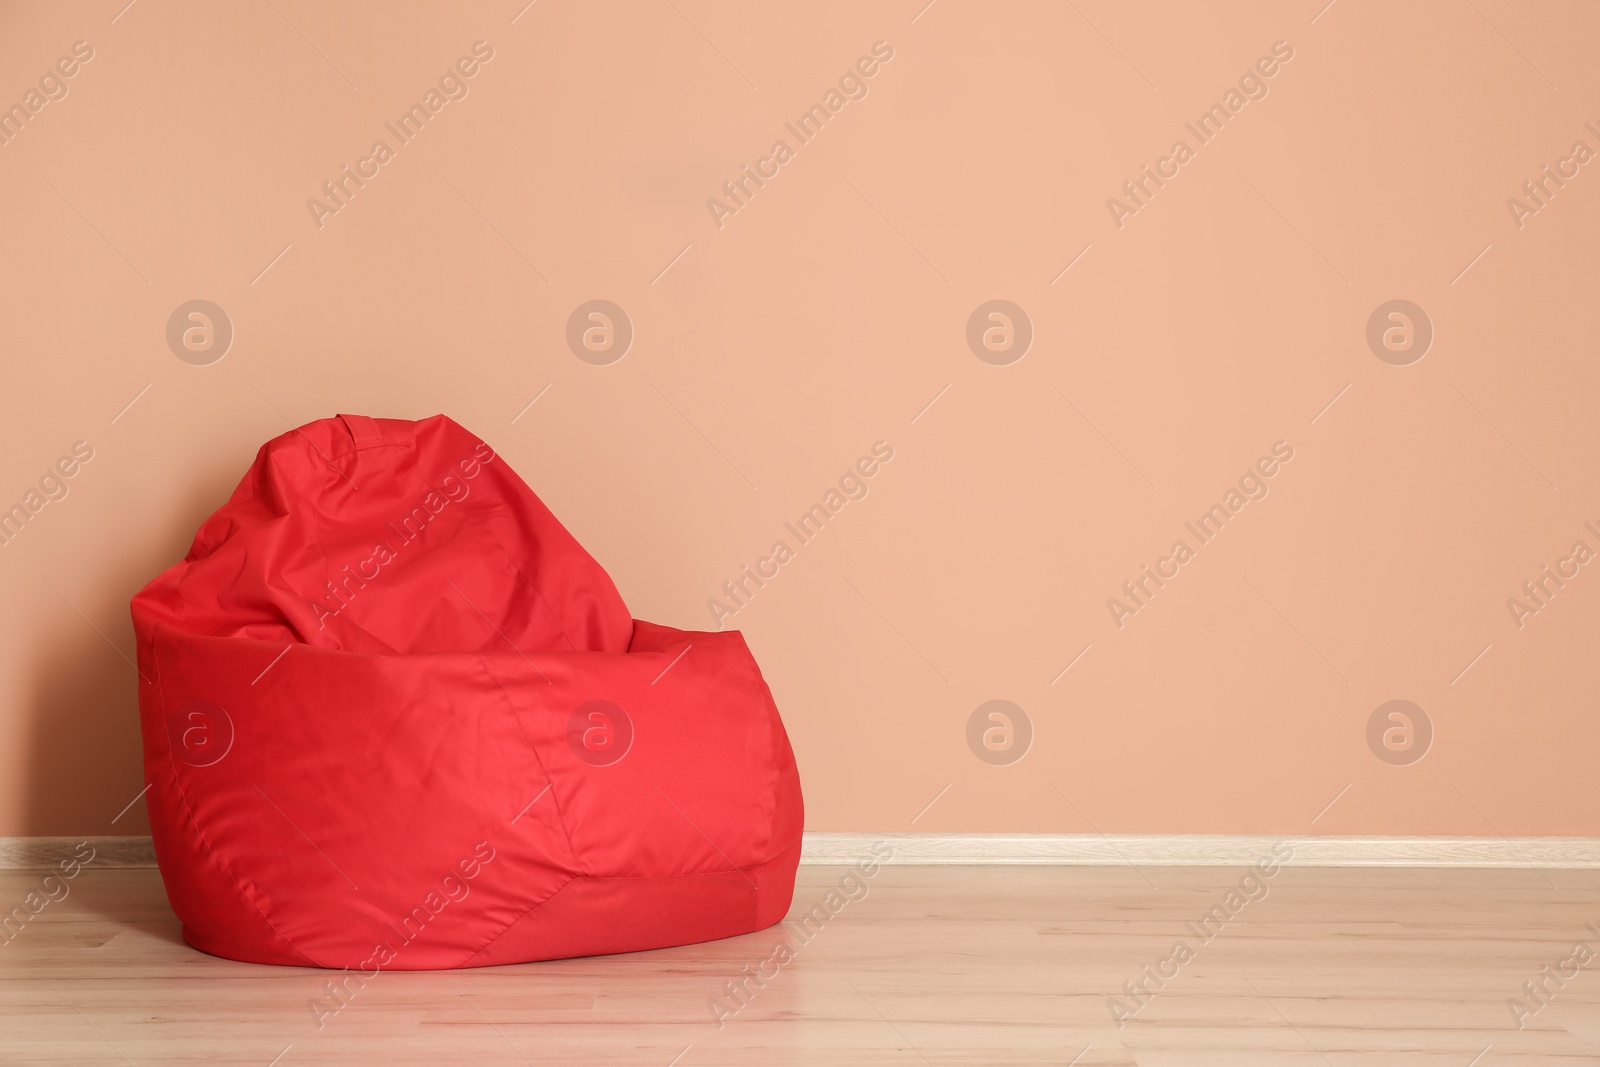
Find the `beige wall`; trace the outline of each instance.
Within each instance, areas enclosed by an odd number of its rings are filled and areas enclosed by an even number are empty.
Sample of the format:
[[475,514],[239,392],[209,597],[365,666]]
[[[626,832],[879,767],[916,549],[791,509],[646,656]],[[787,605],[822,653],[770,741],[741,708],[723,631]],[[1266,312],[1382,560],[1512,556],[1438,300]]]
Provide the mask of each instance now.
[[[94,455],[0,552],[0,835],[143,832],[141,784],[127,599],[182,552],[267,438],[342,410],[411,419],[445,411],[498,448],[611,572],[637,615],[687,628],[710,626],[709,598],[784,539],[795,554],[728,622],[744,630],[775,691],[799,755],[813,830],[1600,834],[1593,789],[1600,565],[1583,566],[1538,610],[1515,618],[1507,601],[1580,542],[1600,551],[1594,300],[1600,230],[1600,163],[1583,166],[1535,212],[1522,184],[1600,144],[1599,10],[1586,4],[1245,2],[1228,5],[936,1],[770,5],[707,0],[384,5],[104,2],[0,7],[0,103],[19,102],[81,40],[93,53],[0,151],[3,241],[0,503],[19,502],[81,440]],[[622,306],[636,333],[624,359],[599,367],[568,350],[568,316],[596,297]],[[1367,734],[1375,708],[1399,698],[1419,705],[1434,731],[1427,757],[1403,767],[1380,759]],[[995,766],[968,748],[973,709],[996,698],[1022,707],[1035,735],[1024,759]],[[1035,334],[1023,359],[995,366],[968,347],[968,317],[993,298],[1019,305]],[[1395,366],[1368,347],[1368,317],[1396,298],[1421,306],[1435,333],[1423,359]],[[894,455],[807,545],[784,530],[880,440]],[[220,362],[168,347],[168,317],[196,298],[223,308],[235,336]],[[494,53],[409,144],[385,129],[480,40]],[[1291,453],[1210,543],[1184,529],[1280,443]],[[785,129],[881,41],[873,74],[809,144]],[[336,214],[306,204],[382,138],[394,154]],[[793,156],[736,212],[706,203],[781,138]],[[1183,539],[1194,554],[1134,615],[1106,603]],[[1186,128],[1272,51],[1249,98],[1208,144]],[[1144,164],[1174,172],[1148,199],[1107,206]]]

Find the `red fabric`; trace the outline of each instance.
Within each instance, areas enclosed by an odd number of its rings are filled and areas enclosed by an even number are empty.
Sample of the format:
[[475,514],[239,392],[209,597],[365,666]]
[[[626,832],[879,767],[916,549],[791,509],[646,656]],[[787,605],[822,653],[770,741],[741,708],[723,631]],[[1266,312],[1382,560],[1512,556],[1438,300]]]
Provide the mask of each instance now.
[[202,525],[188,555],[133,597],[148,797],[159,867],[188,943],[211,954],[256,962],[362,970],[454,968],[653,948],[748,933],[779,921],[791,901],[804,814],[794,755],[767,686],[739,633],[686,632],[633,620],[610,578],[490,447],[444,416],[413,422],[346,415],[309,424],[267,443],[228,503]]

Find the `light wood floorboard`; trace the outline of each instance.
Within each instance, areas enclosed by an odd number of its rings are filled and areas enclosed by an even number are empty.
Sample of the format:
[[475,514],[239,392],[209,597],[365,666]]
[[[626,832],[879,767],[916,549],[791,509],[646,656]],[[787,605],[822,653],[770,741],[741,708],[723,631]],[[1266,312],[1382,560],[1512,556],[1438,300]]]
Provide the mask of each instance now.
[[[0,948],[0,1064],[236,1064],[287,1067],[309,1064],[634,1064],[648,1067],[777,1064],[1075,1064],[1079,1067],[1345,1067],[1449,1067],[1600,1063],[1600,959],[1593,960],[1518,1030],[1506,1002],[1580,941],[1600,950],[1600,871],[1284,869],[1208,943],[1185,930],[1241,879],[1239,869],[888,866],[807,941],[783,928],[710,944],[630,955],[456,972],[380,974],[319,1028],[309,1003],[322,995],[327,972],[243,965],[206,956],[184,946],[155,870],[84,870],[64,900],[50,904]],[[1183,939],[1196,955],[1122,1028],[1114,1024],[1106,1001]],[[718,1027],[709,1004],[727,981],[767,958],[780,935],[795,945],[795,957]],[[803,866],[793,916],[821,902],[846,868]],[[0,911],[38,887],[42,872],[0,871]]]

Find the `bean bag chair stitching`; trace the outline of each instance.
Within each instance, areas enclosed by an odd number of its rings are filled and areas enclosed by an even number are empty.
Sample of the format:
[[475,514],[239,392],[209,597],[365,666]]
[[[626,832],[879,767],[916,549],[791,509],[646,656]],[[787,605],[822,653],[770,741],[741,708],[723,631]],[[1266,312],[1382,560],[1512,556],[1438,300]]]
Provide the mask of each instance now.
[[[742,868],[737,867],[725,870],[693,872],[686,872],[674,875],[607,875],[577,874],[567,880],[543,900],[525,910],[492,937],[485,945],[468,956],[455,967],[471,967],[471,961],[484,955],[515,926],[534,912],[553,902],[558,895],[580,881],[617,882],[660,882],[687,879],[702,879],[721,875],[742,874],[746,883],[751,881],[748,876],[749,872],[766,866],[780,857],[774,856]],[[759,889],[752,886],[751,893],[759,898]],[[650,949],[625,951],[655,951]],[[739,933],[728,936],[744,936]],[[682,947],[676,945],[664,947]]]
[[[503,553],[506,562],[522,582],[544,605],[570,651],[581,652],[566,628],[563,617],[540,588],[517,562],[519,553],[501,539],[491,523],[484,521],[488,512],[507,510],[501,501],[492,500],[485,502],[468,496],[457,503],[464,511],[474,515],[482,522],[481,529]],[[526,481],[507,463],[503,467],[507,477],[526,491],[529,497],[543,505]],[[506,643],[521,655],[521,651],[506,638]],[[423,480],[424,490],[433,488]],[[494,453],[496,459],[503,460],[498,453]]]
[[[195,816],[186,792],[183,787],[175,759],[168,748],[166,769],[172,790],[184,814],[185,820],[209,859],[230,878],[242,899],[248,902],[275,936],[309,964],[322,969],[328,966],[315,959],[290,937],[277,928],[257,901],[254,894],[239,879],[231,867],[214,849]],[[163,719],[169,712],[169,705],[159,666],[160,656],[152,656],[157,664],[156,695]]]
[[[764,749],[764,764],[778,766],[782,763],[779,759],[778,731],[773,728],[774,723],[781,724],[781,718],[771,694],[770,688],[757,671],[754,681],[763,700],[767,726],[761,738]],[[760,862],[769,862],[776,857],[773,848],[777,827],[775,817],[777,806],[778,775],[774,775],[769,779],[761,797],[761,815],[766,837],[759,847],[752,849],[758,854],[767,857]],[[739,641],[751,663],[755,660],[749,653],[748,644],[740,631],[730,631],[731,636]],[[788,758],[793,760],[792,747]]]
[[[478,655],[479,666],[504,699],[521,735],[529,747],[549,788],[550,795],[556,806],[556,817],[567,843],[572,864],[579,871],[543,899],[529,906],[492,935],[482,946],[468,954],[457,967],[467,966],[469,962],[488,952],[496,942],[530,914],[547,904],[579,878],[596,878],[638,880],[659,880],[665,878],[685,878],[739,872],[750,883],[747,871],[771,861],[764,859],[750,868],[739,868],[736,864],[725,871],[685,872],[679,875],[656,875],[638,876],[618,875],[598,876],[589,871],[584,858],[573,841],[562,808],[555,778],[550,775],[522,721],[523,713],[485,659]],[[751,882],[750,889],[753,896],[759,897],[759,888]],[[721,848],[711,841],[713,847],[721,854]]]
[[[193,830],[195,837],[215,864],[228,875],[242,898],[246,900],[278,938],[311,966],[326,969],[338,969],[316,959],[307,952],[292,938],[276,927],[250,891],[239,879],[228,864],[218,855],[201,829],[178,779],[176,766],[169,751],[167,770],[173,784],[173,789],[183,807],[186,821]],[[163,692],[158,694],[163,715],[165,716],[168,703]],[[546,898],[546,902],[568,884],[564,883]],[[566,835],[565,821],[560,817],[558,808],[558,821]],[[490,940],[496,940],[506,931],[502,930]],[[473,952],[468,958],[482,953],[481,949]],[[532,911],[545,902],[541,901],[528,911]],[[551,782],[553,794],[553,780],[546,774],[546,780]],[[568,835],[569,851],[571,848],[570,835]],[[519,722],[519,730],[526,736]],[[521,919],[520,915],[512,924]],[[534,753],[537,760],[537,749]]]
[[[483,530],[503,553],[508,564],[527,588],[543,603],[559,630],[570,651],[577,652],[579,649],[566,629],[560,613],[554,607],[543,592],[516,562],[516,554],[494,531],[492,526],[485,522]],[[359,446],[337,454],[331,458],[335,460],[354,455],[360,451],[368,451],[384,448],[398,448],[403,447],[383,440],[375,444]],[[469,502],[473,499],[469,497],[456,502],[464,511],[482,520],[484,508],[480,504]],[[330,572],[334,571],[331,559],[319,539],[316,546],[322,554]],[[530,495],[536,496],[519,475],[507,467],[507,473],[528,489]],[[432,486],[418,475],[418,479],[424,491],[431,490]],[[498,635],[516,652],[523,652],[502,635]],[[492,502],[487,506],[491,508],[500,507],[497,502]],[[425,529],[419,534],[419,538],[427,535]],[[378,640],[375,636],[367,632],[367,637]],[[385,654],[399,654],[388,649]],[[341,472],[348,478],[348,472]],[[352,625],[360,625],[352,620]],[[348,417],[340,415],[341,420]]]
[[[568,633],[561,617],[549,600],[516,561],[517,553],[504,543],[489,523],[485,522],[482,529],[501,550],[512,569],[523,583],[543,603],[558,627],[569,651],[576,652],[580,651]],[[485,509],[476,504],[469,504],[469,497],[459,502],[463,509],[476,515],[482,521]],[[532,494],[532,489],[507,466],[508,472]],[[499,507],[498,503],[490,502],[489,508]],[[513,645],[514,651],[522,652]],[[505,643],[511,644],[508,638]]]
[[520,734],[532,754],[541,774],[548,785],[552,800],[555,805],[557,822],[567,843],[569,855],[574,866],[580,866],[579,853],[572,839],[566,818],[563,814],[555,779],[549,772],[539,754],[538,746],[528,734],[522,720],[522,711],[511,698],[501,681],[494,673],[480,653],[476,658],[481,669],[502,696]]
[[[752,846],[753,853],[764,857],[756,866],[773,861],[780,853],[774,853],[773,848],[777,827],[775,816],[777,805],[778,778],[775,774],[769,781],[761,799],[761,814],[766,835],[762,843]],[[779,765],[778,730],[773,728],[775,722],[781,726],[781,719],[769,687],[758,671],[754,681],[764,702],[768,729],[761,735],[761,742],[764,746],[764,763],[775,766]],[[754,662],[742,633],[738,631],[728,631],[729,639],[738,641],[750,662]],[[665,657],[672,646],[668,648],[640,654],[655,654]],[[659,629],[671,629],[657,624],[649,624]],[[680,637],[684,632],[673,630]],[[792,747],[788,758],[793,760]],[[721,849],[712,842],[714,848]]]
[[[587,869],[586,860],[573,841],[561,805],[555,778],[549,774],[522,722],[522,711],[480,654],[479,665],[504,698],[522,736],[529,746],[550,789],[551,798],[556,805],[556,816],[567,842],[572,864],[579,872],[542,900],[532,905],[499,930],[480,948],[466,957],[468,961],[484,954],[513,927],[534,911],[543,906],[579,877],[635,880],[657,880],[663,878],[683,878],[732,873],[742,874],[753,896],[759,898],[759,888],[749,878],[748,871],[771,861],[772,857],[766,857],[749,867],[741,868],[725,855],[717,844],[706,836],[714,849],[731,863],[727,870],[685,872],[678,875],[649,875],[645,876],[611,875],[599,876]],[[763,854],[770,850],[772,836],[769,831],[767,843],[758,851]],[[772,808],[774,799],[769,797],[764,807]],[[679,814],[689,821],[688,816],[679,810]],[[690,825],[699,830],[691,820]]]
[[[768,686],[758,672],[756,679],[757,688],[762,696],[768,727],[762,736],[765,764],[779,766],[781,762],[778,758],[777,734],[773,727],[773,722],[778,721],[778,713]],[[776,828],[775,816],[777,804],[776,793],[778,785],[778,775],[772,775],[761,797],[763,822],[766,830],[766,839],[758,851],[770,860]],[[748,655],[748,645],[741,634],[735,631],[741,644]],[[752,655],[749,662],[754,662]]]
[[[378,443],[365,446],[357,445],[328,459],[328,464],[359,492],[359,490],[349,473],[340,469],[334,464],[334,460],[345,458],[356,454],[361,451],[368,451],[397,446],[392,446],[387,442],[380,439]],[[361,629],[366,638],[382,647],[382,653],[367,651],[354,654],[389,655],[401,655],[397,651],[389,647],[387,643],[369,631],[358,622],[352,619],[349,624]],[[325,563],[329,574],[337,574],[337,569],[333,566],[333,562],[326,547],[322,542],[320,536],[321,531],[317,528],[313,528],[310,534],[311,539]],[[284,586],[287,591],[298,596],[305,596],[303,592]],[[350,429],[349,419],[341,415],[340,419]],[[313,443],[312,450],[321,452]],[[424,489],[431,488],[423,482]],[[339,651],[350,651],[341,647]],[[318,518],[313,512],[312,518]],[[352,435],[355,430],[351,427]],[[427,532],[423,529],[422,534]],[[302,437],[306,436],[301,432]]]
[[[176,762],[169,748],[166,768],[173,792],[181,805],[186,821],[193,830],[195,838],[212,861],[225,872],[238,890],[242,899],[246,900],[278,938],[313,966],[327,967],[315,959],[290,937],[276,927],[253,895],[239,879],[231,867],[212,846],[195,816],[186,791],[182,785]],[[164,718],[167,713],[169,705],[163,684],[158,690],[157,697]]]
[[[177,765],[169,747],[166,767],[173,791],[182,807],[186,821],[193,831],[194,836],[214,864],[228,875],[242,899],[248,902],[276,937],[312,966],[327,969],[337,969],[314,958],[298,943],[274,924],[252,892],[211,844],[195,816],[186,791],[182,787]],[[166,695],[164,681],[157,686],[157,696],[163,719],[169,712],[170,704]],[[159,656],[152,656],[156,666],[158,680],[162,679]],[[159,637],[160,632],[169,628],[159,625],[152,637]],[[159,642],[152,641],[153,647]]]
[[[341,475],[352,487],[359,491],[359,487],[347,472],[338,467],[336,461],[356,454],[361,451],[386,447],[390,447],[390,443],[380,438],[374,443],[367,444],[353,443],[352,447],[329,455],[325,453],[304,433],[302,428],[296,428],[295,432],[300,434],[317,454],[337,473]],[[343,421],[344,416],[337,417]]]
[[[578,648],[567,631],[561,616],[537,585],[525,572],[517,562],[517,553],[502,541],[491,524],[484,522],[483,530],[501,550],[512,569],[523,583],[545,606],[560,631],[569,651],[578,652]],[[485,510],[503,507],[497,502],[491,502],[485,507],[478,503],[471,503],[472,497],[459,501],[460,506],[469,513],[475,513],[481,521]],[[507,466],[507,472],[534,495],[524,480]]]
[[173,783],[173,788],[184,813],[185,820],[209,859],[228,876],[240,895],[261,918],[263,922],[283,944],[312,966],[327,969],[335,969],[311,956],[295,941],[275,925],[255,898],[255,894],[241,882],[229,864],[219,856],[201,829],[194,815],[186,793],[178,783],[176,767],[169,767],[169,776]]
[[310,535],[311,541],[321,556],[327,568],[328,573],[336,573],[332,560],[326,548],[322,543],[319,535],[321,531],[313,527]]
[[[562,639],[567,643],[569,652],[580,652],[561,622],[558,614],[548,600],[531,580],[514,561],[509,559],[511,554],[505,545],[491,533],[491,537],[497,546],[508,555],[508,560],[518,579],[547,607],[561,632]],[[502,634],[499,635],[512,650],[523,655],[523,651]],[[535,650],[541,652],[547,652],[556,650]],[[545,679],[548,685],[549,680]]]
[[[550,612],[551,617],[555,619],[563,639],[567,643],[569,651],[575,652],[579,651],[571,638],[554,607],[543,593],[522,570],[512,558],[512,566],[525,585],[534,593]],[[511,556],[510,552],[502,542],[496,537],[496,543]]]
[[508,922],[499,930],[493,933],[481,947],[468,953],[462,960],[454,965],[455,969],[468,966],[471,960],[478,958],[488,952],[490,948],[525,918],[555,899],[566,888],[587,875],[574,874],[543,899],[531,905]]
[[[773,851],[776,823],[778,775],[774,774],[763,792],[762,814],[766,828],[766,838],[761,852],[770,856]],[[780,765],[780,752],[776,733],[771,724],[778,719],[778,712],[764,679],[758,679],[759,688],[764,698],[765,708],[768,715],[768,728],[764,737],[766,762],[774,766]],[[789,759],[794,758],[790,752]]]
[[[380,638],[363,629],[364,639],[379,647],[359,650],[348,649],[341,646],[317,646],[301,641],[291,628],[285,628],[284,632],[271,638],[251,638],[270,641],[285,641],[293,646],[358,656],[385,657],[401,657],[401,653],[391,647]],[[277,583],[269,583],[271,588],[282,590],[301,599],[308,599],[299,590]],[[209,636],[218,636],[230,640],[249,635],[240,635],[220,633],[214,629]],[[324,550],[323,555],[325,560],[328,556]]]
[[[737,873],[743,875],[743,880],[753,894],[759,896],[759,886],[748,875],[748,871],[770,861],[770,857],[748,867],[739,867],[715,841],[687,816],[676,803],[671,801],[653,781],[651,784],[685,821],[702,836],[723,859],[730,863],[730,867],[726,869],[688,872],[678,875],[666,875],[658,876],[663,878],[694,877]],[[603,876],[603,877],[632,878],[641,876]]]
[[[770,862],[777,856],[772,851],[776,829],[775,814],[777,806],[777,776],[772,776],[761,798],[761,812],[766,833],[766,839],[758,845],[752,845],[752,852],[763,857],[755,866]],[[768,727],[761,735],[766,764],[778,765],[777,733],[772,727],[774,721],[781,722],[775,703],[771,697],[770,688],[758,674],[755,680],[764,701]],[[739,631],[729,631],[729,638],[738,640],[744,652],[749,655],[748,645]],[[659,655],[666,659],[673,645],[662,649],[630,654],[639,655]],[[721,853],[720,847],[694,823],[690,821],[691,825]],[[684,632],[654,624],[650,624],[659,629],[671,629],[675,636],[686,643]],[[720,873],[749,869],[734,865],[727,871],[701,872],[701,874]],[[667,796],[658,786],[654,786],[663,797]],[[688,820],[688,815],[680,810],[679,814]],[[754,662],[752,655],[749,662]]]
[[372,418],[360,415],[340,414],[339,418],[351,435],[354,450],[383,446],[387,443],[384,438],[381,429]]
[[[484,523],[483,530],[503,552],[507,562],[523,583],[544,605],[559,630],[570,651],[576,652],[580,651],[567,630],[561,615],[539,587],[526,573],[517,562],[518,553],[504,542],[495,531],[492,524]],[[479,518],[483,518],[483,512],[492,509],[505,509],[500,501],[469,503],[472,498],[468,497],[459,502],[465,511],[477,513]],[[507,464],[504,468],[508,477],[524,488],[533,499],[538,500],[537,496],[516,471]],[[495,453],[497,459],[504,459]]]

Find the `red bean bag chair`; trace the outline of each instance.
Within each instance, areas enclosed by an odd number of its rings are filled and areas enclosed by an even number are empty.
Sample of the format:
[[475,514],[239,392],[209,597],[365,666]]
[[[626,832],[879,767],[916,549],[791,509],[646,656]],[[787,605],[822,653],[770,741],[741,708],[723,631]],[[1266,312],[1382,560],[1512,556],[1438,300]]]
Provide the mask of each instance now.
[[795,759],[769,690],[739,633],[689,632],[633,620],[609,577],[491,447],[443,415],[416,422],[345,415],[312,423],[267,443],[229,501],[202,525],[188,555],[133,597],[148,803],[159,867],[186,941],[202,951],[236,960],[361,971],[473,967],[681,945],[755,931],[781,920],[791,901],[804,817]]

